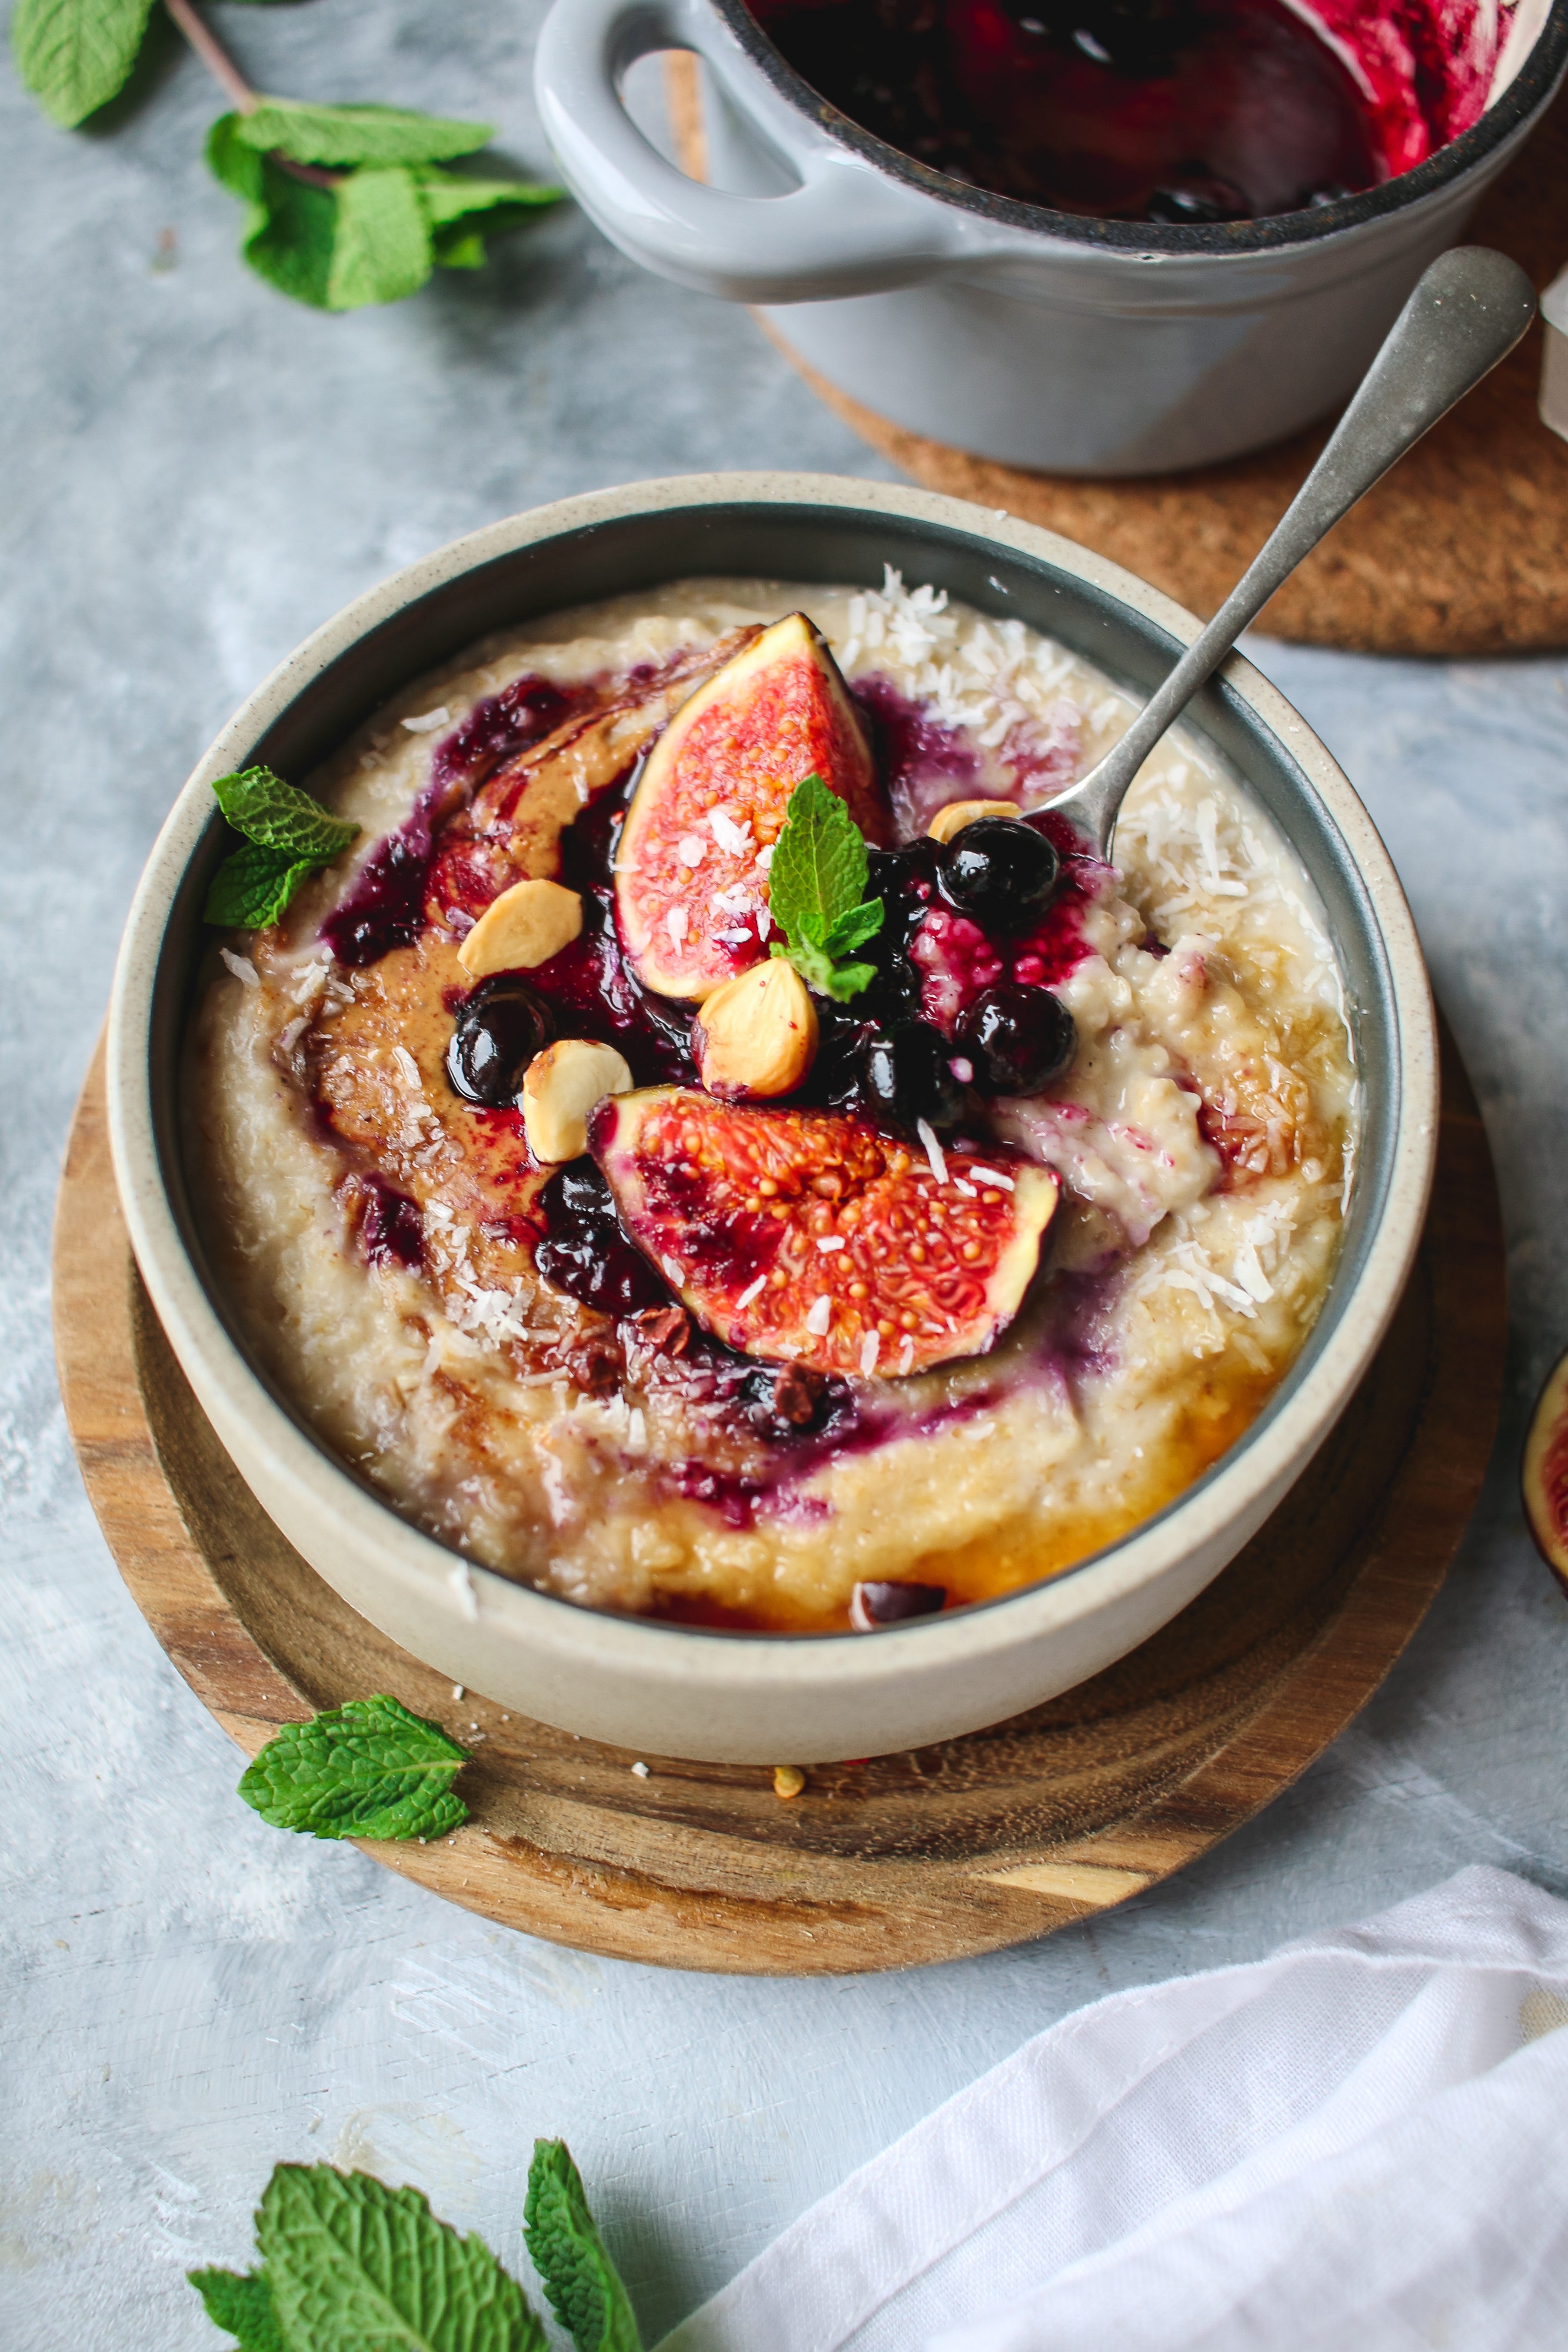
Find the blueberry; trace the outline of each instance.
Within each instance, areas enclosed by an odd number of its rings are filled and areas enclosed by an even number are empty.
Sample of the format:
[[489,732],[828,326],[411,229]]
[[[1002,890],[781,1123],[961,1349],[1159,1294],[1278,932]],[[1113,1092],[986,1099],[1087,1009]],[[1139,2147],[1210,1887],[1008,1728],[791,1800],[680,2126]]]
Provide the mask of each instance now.
[[952,1049],[937,1030],[923,1022],[907,1021],[871,1030],[862,1048],[860,1093],[863,1105],[872,1115],[908,1127],[923,1118],[934,1128],[955,1124],[963,1110],[964,1090],[950,1070]]
[[546,1004],[521,981],[505,974],[480,985],[460,1008],[446,1059],[447,1076],[454,1092],[472,1105],[502,1108],[515,1099],[529,1063],[550,1039],[553,1029]]
[[583,1305],[607,1314],[624,1316],[668,1302],[669,1292],[645,1258],[626,1241],[617,1223],[608,1186],[594,1163],[584,1160],[568,1164],[542,1187],[537,1200],[548,1230],[533,1252],[536,1269],[542,1277]]
[[576,1218],[598,1219],[612,1225],[617,1221],[608,1182],[594,1161],[585,1158],[568,1163],[542,1190],[551,1208]]
[[1038,924],[1056,892],[1060,876],[1060,860],[1050,840],[1026,824],[1003,817],[983,817],[963,827],[943,849],[938,870],[941,890],[949,903],[990,933],[1006,936],[1028,930]]
[[1078,1037],[1073,1018],[1058,998],[1046,989],[1006,981],[985,990],[974,1002],[960,1022],[953,1043],[960,1053],[973,1062],[981,1092],[1001,1097],[1027,1097],[1040,1092],[1068,1072],[1077,1054]]

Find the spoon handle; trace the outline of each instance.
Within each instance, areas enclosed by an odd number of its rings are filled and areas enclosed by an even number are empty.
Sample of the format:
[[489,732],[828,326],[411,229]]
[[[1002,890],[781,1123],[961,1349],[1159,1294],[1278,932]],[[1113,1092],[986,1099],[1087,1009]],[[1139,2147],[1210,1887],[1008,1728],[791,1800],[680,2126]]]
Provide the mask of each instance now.
[[1531,280],[1512,259],[1483,247],[1454,248],[1432,263],[1421,278],[1324,449],[1291,504],[1237,585],[1116,744],[1085,779],[1045,805],[1067,810],[1105,855],[1121,801],[1139,768],[1190,698],[1215,671],[1279,587],[1331,529],[1418,439],[1507,355],[1527,330],[1537,308]]

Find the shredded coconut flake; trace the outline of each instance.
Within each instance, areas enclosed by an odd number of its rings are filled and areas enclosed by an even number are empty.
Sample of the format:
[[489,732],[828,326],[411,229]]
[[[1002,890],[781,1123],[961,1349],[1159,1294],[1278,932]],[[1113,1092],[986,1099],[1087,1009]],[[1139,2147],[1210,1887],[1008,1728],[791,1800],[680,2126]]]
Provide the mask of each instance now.
[[828,1294],[821,1294],[815,1301],[805,1318],[805,1328],[815,1337],[824,1337],[828,1329],[832,1314],[832,1300]]
[[[477,1622],[479,1615],[478,1595],[467,1563],[459,1561],[448,1570],[447,1580],[457,1597],[461,1614],[470,1622]],[[459,1696],[455,1688],[454,1696]]]
[[219,950],[221,960],[230,971],[247,989],[258,988],[260,984],[259,974],[250,960],[236,953],[226,946]]
[[749,825],[738,823],[726,810],[716,809],[709,813],[707,821],[719,846],[731,856],[743,856],[754,847]]
[[948,1171],[946,1160],[933,1129],[928,1121],[922,1118],[917,1122],[917,1134],[925,1151],[931,1172],[939,1184],[947,1181]]
[[677,855],[683,865],[693,869],[700,866],[706,855],[707,845],[698,835],[690,834],[681,837],[677,845]]
[[1010,1192],[1016,1189],[1015,1180],[1002,1172],[976,1163],[970,1163],[969,1176],[982,1182],[994,1184]]
[[875,1371],[880,1349],[880,1336],[874,1330],[868,1333],[862,1343],[859,1359],[860,1370],[864,1376],[870,1377]]
[[765,1272],[756,1277],[737,1298],[735,1303],[738,1310],[745,1307],[760,1294],[766,1285],[767,1277]]
[[452,716],[447,707],[443,704],[422,715],[404,718],[400,724],[410,733],[420,735],[432,732],[449,724]]
[[824,1236],[817,1238],[816,1244],[819,1252],[825,1255],[841,1251],[846,1245],[843,1236]]
[[667,929],[673,943],[679,949],[686,940],[689,925],[688,910],[682,906],[678,904],[669,908],[666,918]]

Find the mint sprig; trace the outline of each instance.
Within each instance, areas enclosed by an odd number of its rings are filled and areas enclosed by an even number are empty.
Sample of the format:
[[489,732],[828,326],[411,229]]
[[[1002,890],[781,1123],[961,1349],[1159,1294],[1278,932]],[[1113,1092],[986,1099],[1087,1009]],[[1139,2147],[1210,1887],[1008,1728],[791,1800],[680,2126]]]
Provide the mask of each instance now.
[[814,772],[804,779],[792,793],[769,869],[769,911],[785,940],[773,942],[772,954],[788,959],[812,989],[840,1003],[864,990],[877,975],[875,964],[844,961],[879,932],[884,919],[883,901],[865,898],[868,865],[865,840],[845,803]]
[[208,134],[207,161],[216,178],[247,206],[241,249],[251,268],[279,289],[318,309],[340,311],[400,299],[424,284],[435,267],[478,268],[486,259],[484,238],[559,201],[563,191],[547,184],[509,178],[479,179],[441,168],[445,163],[485,146],[492,134],[489,127],[369,106],[335,108],[268,100],[251,112],[222,116]]
[[[252,268],[276,289],[321,310],[342,311],[403,299],[424,286],[436,267],[473,268],[486,260],[486,238],[562,200],[561,188],[515,178],[476,179],[444,167],[489,145],[492,127],[369,103],[331,106],[256,94],[189,0],[164,0],[167,11],[237,106],[212,127],[205,153],[214,176],[247,208],[240,251]],[[12,48],[20,77],[55,121],[77,127],[118,95],[130,77],[147,34],[152,0],[18,0],[12,17]]]
[[557,2320],[569,2331],[577,2352],[640,2352],[640,2336],[627,2294],[593,2220],[581,2178],[563,2140],[537,2140],[529,2174],[524,2225],[525,2244]]
[[[259,2266],[245,2274],[210,2268],[187,2273],[213,2322],[237,2339],[238,2352],[547,2352],[546,2332],[522,2290],[476,2233],[465,2236],[433,2214],[425,2195],[413,2188],[392,2189],[366,2174],[285,2163],[276,2166],[255,2217]],[[578,2352],[641,2352],[641,2341],[626,2292],[598,2237],[578,2174],[562,2141],[537,2142],[529,2179],[526,2232],[530,2254]]]
[[261,929],[279,919],[303,881],[341,855],[359,833],[358,825],[335,817],[310,796],[286,782],[266,766],[257,766],[216,780],[212,787],[225,818],[247,845],[231,854],[216,870],[204,908],[205,920],[224,928]]
[[452,1791],[452,1782],[470,1755],[435,1722],[416,1717],[391,1696],[378,1696],[317,1715],[307,1724],[285,1726],[258,1753],[239,1780],[238,1794],[272,1825],[328,1839],[406,1840],[440,1838],[468,1819],[468,1806]]

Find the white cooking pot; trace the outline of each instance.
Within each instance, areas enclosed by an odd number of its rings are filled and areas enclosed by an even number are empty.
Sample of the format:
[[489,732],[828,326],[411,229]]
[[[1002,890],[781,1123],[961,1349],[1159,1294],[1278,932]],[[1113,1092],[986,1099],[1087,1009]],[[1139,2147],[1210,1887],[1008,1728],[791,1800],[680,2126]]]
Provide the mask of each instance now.
[[[1419,164],[1368,192],[1274,218],[1194,226],[1088,219],[994,195],[929,169],[861,130],[810,89],[737,0],[556,0],[540,39],[535,85],[544,125],[565,180],[591,216],[630,257],[688,287],[762,306],[794,351],[841,390],[898,425],[1001,461],[1064,473],[1128,475],[1189,467],[1244,453],[1300,428],[1342,402],[1362,374],[1422,269],[1461,236],[1474,204],[1537,121],[1568,63],[1568,0],[1431,0],[1447,38],[1483,63],[1469,127]],[[695,53],[704,71],[710,184],[688,179],[650,144],[622,102],[625,75],[639,57],[671,50]]]

